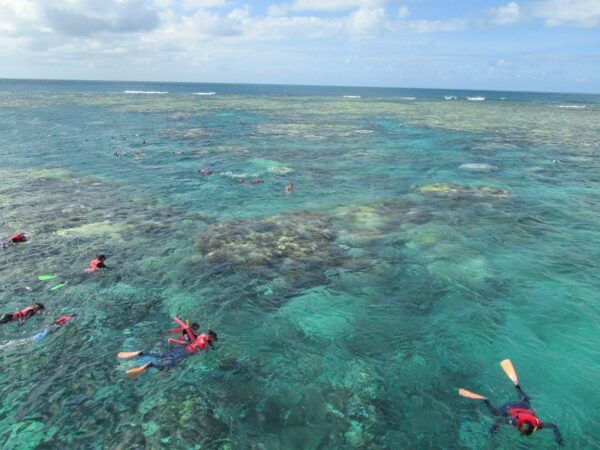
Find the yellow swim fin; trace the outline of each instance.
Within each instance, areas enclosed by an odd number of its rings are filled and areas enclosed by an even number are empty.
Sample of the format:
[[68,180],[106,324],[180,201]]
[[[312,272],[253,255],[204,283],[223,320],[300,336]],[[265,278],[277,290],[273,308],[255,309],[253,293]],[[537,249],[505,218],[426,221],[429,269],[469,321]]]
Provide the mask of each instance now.
[[479,400],[487,400],[487,398],[478,394],[472,392],[462,388],[458,390],[459,395],[464,397],[467,398]]
[[151,363],[149,362],[142,366],[132,369],[128,370],[126,375],[130,378],[136,378],[138,375],[142,373],[149,367]]
[[121,359],[125,359],[132,358],[132,357],[139,356],[141,352],[140,351],[136,351],[134,352],[119,352],[117,356],[117,357]]

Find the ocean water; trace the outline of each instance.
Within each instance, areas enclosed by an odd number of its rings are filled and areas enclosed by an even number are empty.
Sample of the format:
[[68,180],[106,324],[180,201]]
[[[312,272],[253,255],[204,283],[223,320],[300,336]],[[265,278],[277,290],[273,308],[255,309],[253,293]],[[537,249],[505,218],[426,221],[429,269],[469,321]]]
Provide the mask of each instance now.
[[[514,388],[497,363],[510,357],[540,419],[559,425],[568,448],[600,448],[600,397],[597,392],[600,357],[600,277],[597,270],[600,259],[600,96],[587,95],[374,88],[0,80],[0,231],[3,237],[25,229],[32,240],[0,251],[0,304],[6,313],[40,301],[49,313],[31,318],[23,326],[0,324],[0,440],[2,448],[179,449],[419,449],[556,448],[551,431],[540,431],[526,438],[506,426],[493,439],[487,432],[493,421],[481,403],[457,396],[460,386],[487,396],[497,405],[515,398]],[[134,381],[124,375],[137,361],[116,359],[119,350],[165,350],[174,315],[210,326],[220,334],[217,349],[192,356],[167,373],[150,369]],[[75,321],[40,340],[29,339],[47,328],[54,316],[76,313]],[[109,270],[86,275],[87,263],[98,253],[107,253]],[[41,274],[57,274],[52,281],[38,281]]]

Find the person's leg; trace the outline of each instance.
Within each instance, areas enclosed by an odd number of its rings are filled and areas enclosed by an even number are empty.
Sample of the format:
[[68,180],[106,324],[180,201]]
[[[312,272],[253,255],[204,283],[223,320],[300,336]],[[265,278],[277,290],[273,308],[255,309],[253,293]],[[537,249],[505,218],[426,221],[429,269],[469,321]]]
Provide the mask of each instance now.
[[0,324],[8,323],[9,322],[13,320],[13,314],[11,313],[4,313],[0,319]]
[[518,395],[519,395],[519,400],[527,404],[527,407],[525,408],[529,409],[530,408],[529,404],[530,400],[529,396],[521,389],[520,385],[517,384],[515,387],[516,390]]
[[183,347],[176,347],[171,353],[165,354],[161,359],[160,363],[151,362],[150,366],[158,369],[159,370],[169,370],[182,360],[186,358],[190,353]]
[[168,357],[162,358],[160,363],[156,362],[151,362],[149,363],[149,367],[153,367],[161,371],[170,369],[175,365],[176,361],[172,358],[170,356],[166,356]]
[[488,399],[485,399],[484,402],[490,413],[491,414],[495,416],[501,416],[505,414],[502,411],[502,406],[501,408],[497,408],[493,407]]
[[168,353],[148,352],[142,351],[139,356],[145,356],[157,358],[161,359],[162,358],[168,357],[169,355]]

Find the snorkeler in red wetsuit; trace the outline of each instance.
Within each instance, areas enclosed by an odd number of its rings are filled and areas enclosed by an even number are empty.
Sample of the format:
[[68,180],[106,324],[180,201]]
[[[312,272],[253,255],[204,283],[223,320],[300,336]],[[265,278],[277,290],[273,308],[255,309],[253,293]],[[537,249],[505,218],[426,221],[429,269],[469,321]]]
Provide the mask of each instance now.
[[7,323],[13,321],[18,321],[20,325],[26,320],[33,316],[39,311],[45,309],[44,305],[40,303],[36,303],[33,305],[12,313],[5,313],[0,319],[0,324]]
[[519,399],[518,401],[510,402],[506,403],[498,408],[493,407],[487,398],[464,389],[459,389],[459,395],[464,397],[483,401],[491,414],[499,417],[489,430],[493,436],[498,430],[501,425],[512,425],[518,429],[523,435],[531,435],[535,430],[550,429],[554,432],[555,441],[560,445],[564,445],[563,439],[557,425],[547,422],[543,422],[537,417],[536,412],[530,407],[530,399],[521,388],[519,384],[516,372],[513,367],[511,361],[507,359],[501,362],[501,366],[507,375],[514,383]]
[[107,268],[107,266],[103,263],[106,259],[106,255],[98,255],[95,259],[90,262],[86,271],[89,272],[95,272],[99,270],[101,268]]
[[169,338],[168,342],[177,345],[171,352],[161,353],[139,351],[131,352],[120,352],[117,357],[124,359],[140,356],[145,356],[158,358],[161,362],[149,362],[139,367],[127,371],[127,375],[131,378],[135,377],[146,370],[147,368],[152,367],[162,371],[171,369],[179,362],[195,353],[212,348],[218,337],[214,331],[209,329],[206,334],[203,333],[198,335],[194,332],[199,329],[199,325],[194,323],[189,326],[174,316],[174,320],[178,323],[179,327],[172,331],[175,333],[182,333],[181,337],[177,339]]
[[22,232],[18,232],[20,233],[17,233],[12,236],[2,239],[2,248],[5,248],[11,245],[20,243],[28,241],[28,238],[26,234]]

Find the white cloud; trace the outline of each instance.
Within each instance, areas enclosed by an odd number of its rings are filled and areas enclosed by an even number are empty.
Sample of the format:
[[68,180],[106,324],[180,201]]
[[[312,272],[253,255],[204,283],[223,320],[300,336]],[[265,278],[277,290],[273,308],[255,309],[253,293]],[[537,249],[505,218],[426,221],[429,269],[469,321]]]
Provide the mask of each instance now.
[[534,3],[533,8],[533,13],[536,17],[544,19],[547,26],[554,26],[595,27],[600,26],[600,0],[545,0]]
[[413,20],[406,23],[409,30],[419,33],[451,32],[461,31],[467,28],[467,22],[463,19],[451,19],[453,20],[443,21],[437,20],[433,21],[429,20]]
[[486,69],[486,73],[489,75],[498,75],[505,72],[511,68],[513,64],[509,61],[508,61],[503,58],[499,58],[496,62],[489,65]]
[[358,9],[374,9],[383,7],[389,2],[386,0],[295,0],[289,8],[293,11],[326,11],[331,12],[342,11],[346,11]]
[[376,35],[389,28],[386,23],[385,12],[383,8],[369,9],[361,8],[351,14],[347,17],[345,26],[349,34],[353,36],[361,36]]
[[405,18],[409,16],[410,14],[409,8],[406,6],[404,5],[400,7],[398,11],[398,17],[401,18]]
[[228,4],[227,0],[182,0],[182,7],[186,10],[191,11],[199,9],[220,8],[224,7]]
[[287,15],[288,14],[290,9],[290,5],[282,4],[273,4],[275,5],[270,5],[268,9],[268,16],[278,17]]
[[517,23],[523,19],[521,9],[518,3],[514,2],[511,2],[506,5],[491,9],[490,13],[492,17],[492,22],[499,25],[508,25]]

